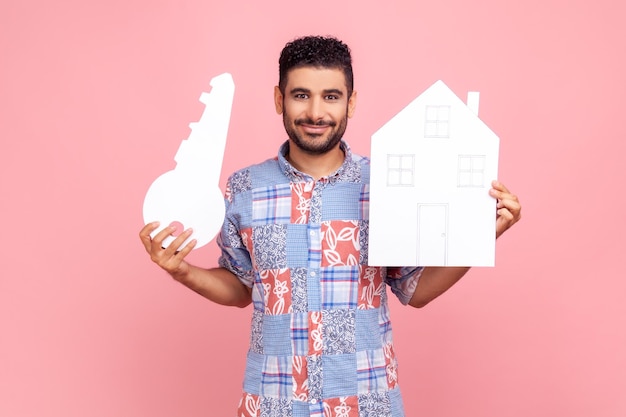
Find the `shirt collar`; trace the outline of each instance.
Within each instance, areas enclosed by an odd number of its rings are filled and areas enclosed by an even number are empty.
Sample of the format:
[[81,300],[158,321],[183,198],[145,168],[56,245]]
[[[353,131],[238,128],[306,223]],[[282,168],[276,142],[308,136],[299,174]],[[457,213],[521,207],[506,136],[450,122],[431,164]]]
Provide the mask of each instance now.
[[[351,150],[347,142],[342,140],[340,143],[340,148],[344,153],[345,156],[344,161],[340,167],[333,173],[326,177],[320,178],[320,181],[327,181],[330,183],[334,183],[338,181],[346,181],[350,177],[349,172],[352,172],[354,163]],[[292,182],[314,181],[314,178],[309,175],[298,170],[286,160],[286,156],[289,151],[289,141],[287,141],[281,145],[278,154],[278,162],[281,169]]]

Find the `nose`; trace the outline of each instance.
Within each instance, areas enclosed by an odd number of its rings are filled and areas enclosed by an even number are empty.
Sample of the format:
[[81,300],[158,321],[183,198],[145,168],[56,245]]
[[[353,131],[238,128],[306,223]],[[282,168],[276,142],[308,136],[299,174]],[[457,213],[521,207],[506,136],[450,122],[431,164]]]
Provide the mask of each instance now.
[[310,119],[316,122],[323,119],[325,115],[324,104],[321,98],[317,97],[314,97],[309,100],[309,105],[307,109],[307,114]]

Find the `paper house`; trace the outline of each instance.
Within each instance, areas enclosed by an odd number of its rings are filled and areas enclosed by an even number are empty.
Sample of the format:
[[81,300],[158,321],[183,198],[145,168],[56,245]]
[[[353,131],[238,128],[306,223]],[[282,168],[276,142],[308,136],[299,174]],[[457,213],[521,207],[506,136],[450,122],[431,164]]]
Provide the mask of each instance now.
[[478,118],[478,92],[469,92],[467,105],[441,81],[437,81],[371,136],[371,153],[369,265],[383,266],[493,266],[495,262],[495,232],[496,200],[488,194],[492,180],[497,179],[499,139],[489,127]]

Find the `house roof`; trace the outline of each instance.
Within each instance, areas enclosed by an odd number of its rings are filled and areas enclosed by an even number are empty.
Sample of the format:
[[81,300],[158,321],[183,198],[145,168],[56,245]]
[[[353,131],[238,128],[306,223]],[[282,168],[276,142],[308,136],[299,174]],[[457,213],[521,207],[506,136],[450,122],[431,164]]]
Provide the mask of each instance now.
[[408,129],[413,130],[413,126],[416,126],[416,115],[425,115],[425,106],[450,106],[456,114],[455,121],[462,123],[470,124],[482,132],[487,130],[489,135],[497,137],[493,131],[479,118],[477,114],[450,89],[442,80],[438,80],[413,100],[392,118],[381,127],[372,137],[373,139],[378,136],[390,131],[394,132],[399,130],[404,131]]

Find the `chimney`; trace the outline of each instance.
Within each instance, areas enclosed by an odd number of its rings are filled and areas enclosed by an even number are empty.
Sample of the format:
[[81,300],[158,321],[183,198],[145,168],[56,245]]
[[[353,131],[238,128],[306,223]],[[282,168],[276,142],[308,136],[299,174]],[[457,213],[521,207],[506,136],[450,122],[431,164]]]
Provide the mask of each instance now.
[[477,116],[478,116],[479,104],[479,92],[470,91],[469,93],[468,91],[467,104],[468,108]]

